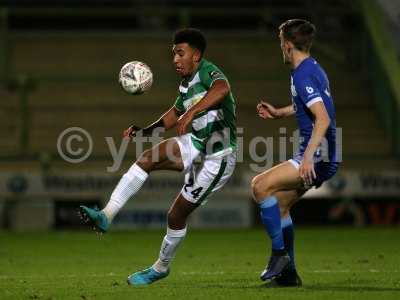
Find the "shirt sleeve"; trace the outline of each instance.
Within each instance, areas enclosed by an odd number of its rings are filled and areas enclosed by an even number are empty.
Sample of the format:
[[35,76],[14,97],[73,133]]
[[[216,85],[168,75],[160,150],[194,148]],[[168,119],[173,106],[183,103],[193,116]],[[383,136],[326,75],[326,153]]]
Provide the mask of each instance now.
[[227,79],[225,76],[218,68],[210,66],[201,71],[199,75],[200,75],[200,80],[204,86],[208,89],[209,89],[216,80],[223,80],[227,81]]
[[175,104],[174,105],[177,111],[178,110],[179,112],[183,112],[185,109],[183,104],[183,100],[181,96],[182,95],[178,95],[175,101]]
[[307,77],[297,81],[295,84],[296,91],[299,96],[304,104],[308,107],[312,105],[317,102],[323,102],[319,88],[317,86],[314,81],[309,77]]

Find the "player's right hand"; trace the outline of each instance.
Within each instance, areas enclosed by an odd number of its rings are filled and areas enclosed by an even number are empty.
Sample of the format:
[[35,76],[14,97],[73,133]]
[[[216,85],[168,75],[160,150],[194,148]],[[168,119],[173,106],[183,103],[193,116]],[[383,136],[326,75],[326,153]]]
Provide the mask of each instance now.
[[126,138],[126,137],[131,138],[135,136],[137,132],[137,131],[141,130],[141,128],[135,125],[132,125],[130,126],[126,129],[125,129],[123,133],[123,137]]
[[269,103],[264,101],[260,101],[257,106],[257,110],[258,116],[264,119],[275,119],[279,117],[278,111],[274,106]]

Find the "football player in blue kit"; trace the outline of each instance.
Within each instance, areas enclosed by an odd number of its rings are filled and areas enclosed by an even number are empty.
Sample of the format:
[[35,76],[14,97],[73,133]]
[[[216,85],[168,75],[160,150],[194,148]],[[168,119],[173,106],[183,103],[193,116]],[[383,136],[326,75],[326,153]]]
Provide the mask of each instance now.
[[293,158],[274,167],[254,177],[252,181],[252,189],[255,202],[259,205],[261,213],[261,219],[272,242],[272,253],[265,270],[259,275],[262,280],[271,280],[271,285],[286,286],[300,286],[302,282],[296,270],[294,256],[294,234],[293,225],[290,215],[290,207],[309,189],[313,186],[318,187],[336,173],[339,166],[336,145],[336,132],[335,111],[327,76],[322,68],[315,59],[310,56],[310,50],[316,31],[315,26],[306,20],[292,19],[280,24],[279,31],[280,44],[283,55],[284,63],[291,67],[291,86],[292,104],[278,109],[266,101],[261,101],[257,106],[258,115],[264,119],[276,119],[295,115],[300,133],[299,151],[295,154]]

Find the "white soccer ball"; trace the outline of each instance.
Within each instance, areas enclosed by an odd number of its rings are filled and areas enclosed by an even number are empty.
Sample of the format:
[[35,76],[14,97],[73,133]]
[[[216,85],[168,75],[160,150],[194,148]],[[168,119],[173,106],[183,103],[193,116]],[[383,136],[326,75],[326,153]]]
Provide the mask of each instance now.
[[138,61],[133,61],[125,64],[121,69],[119,75],[119,82],[123,89],[130,94],[141,94],[147,91],[151,88],[153,81],[153,74],[149,66],[142,62]]

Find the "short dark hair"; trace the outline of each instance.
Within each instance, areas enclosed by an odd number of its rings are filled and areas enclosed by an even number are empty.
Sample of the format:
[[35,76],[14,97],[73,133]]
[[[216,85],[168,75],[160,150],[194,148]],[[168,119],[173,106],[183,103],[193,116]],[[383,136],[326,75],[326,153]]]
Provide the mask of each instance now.
[[207,45],[206,40],[203,34],[200,30],[193,28],[187,28],[176,31],[173,38],[173,43],[176,44],[183,43],[187,43],[192,47],[200,51],[202,56],[204,54]]
[[310,22],[306,20],[300,19],[291,19],[286,21],[279,26],[279,29],[282,33],[284,40],[292,42],[295,47],[299,50],[307,53],[310,49],[314,38],[316,33],[316,27]]

